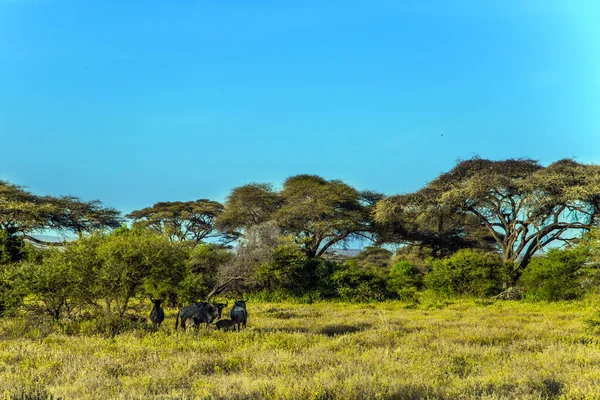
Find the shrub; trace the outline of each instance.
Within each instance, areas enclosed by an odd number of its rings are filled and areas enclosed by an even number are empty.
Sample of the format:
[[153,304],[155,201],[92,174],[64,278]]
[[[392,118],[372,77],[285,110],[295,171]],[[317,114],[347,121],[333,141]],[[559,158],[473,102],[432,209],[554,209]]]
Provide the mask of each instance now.
[[53,320],[57,320],[63,316],[71,317],[80,307],[86,305],[80,289],[82,285],[84,275],[78,265],[71,262],[68,251],[50,250],[46,254],[42,261],[38,263],[32,262],[23,263],[20,267],[21,269],[24,287],[28,296],[27,301],[28,309],[37,311],[49,315]]
[[56,320],[64,316],[73,317],[81,310],[90,307],[97,311],[102,310],[104,314],[122,316],[129,307],[130,300],[136,297],[162,297],[181,288],[181,283],[187,279],[189,270],[185,264],[188,254],[186,248],[180,244],[171,242],[165,237],[139,230],[131,230],[124,228],[107,235],[94,235],[76,240],[68,244],[62,250],[48,251],[40,262],[25,262],[18,268],[24,292],[27,296],[27,309],[41,311]]
[[578,248],[563,250],[555,249],[551,249],[545,257],[537,257],[532,260],[525,270],[519,281],[525,292],[526,297],[541,300],[552,301],[574,299],[582,295],[583,291],[580,279],[581,275],[580,273],[586,261],[586,252],[584,248],[578,247]]
[[5,264],[17,262],[25,258],[26,256],[26,246],[22,238],[15,235],[11,235],[4,230],[0,229],[0,264]]
[[309,273],[310,267],[304,251],[299,246],[292,242],[286,241],[275,248],[272,253],[270,261],[259,265],[255,272],[255,279],[259,288],[271,291],[289,291],[297,294],[302,292],[304,288],[310,286],[313,275]]
[[17,264],[5,264],[0,266],[0,316],[10,315],[15,313],[21,305],[26,294],[26,290],[24,286],[24,280],[20,269]]
[[506,280],[506,269],[498,255],[475,250],[463,249],[444,259],[438,260],[431,260],[429,264],[430,272],[424,277],[424,282],[427,287],[441,294],[450,295],[464,294],[481,297],[493,295],[500,292]]
[[370,246],[364,249],[352,259],[357,261],[358,265],[362,267],[378,267],[382,270],[388,270],[390,266],[391,256],[392,258],[392,252],[386,249],[380,247]]
[[422,285],[422,275],[419,270],[406,260],[397,261],[390,270],[387,282],[388,290],[393,293],[396,293],[399,298],[403,300],[414,300],[416,292]]
[[331,280],[337,294],[342,299],[348,301],[363,301],[382,300],[390,296],[386,286],[387,277],[375,268],[360,268],[354,259],[340,266],[332,275]]

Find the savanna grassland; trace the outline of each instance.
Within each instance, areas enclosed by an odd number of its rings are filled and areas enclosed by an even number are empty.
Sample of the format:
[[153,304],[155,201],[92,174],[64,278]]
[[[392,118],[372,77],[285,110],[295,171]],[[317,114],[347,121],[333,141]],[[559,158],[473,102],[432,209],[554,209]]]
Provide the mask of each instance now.
[[370,398],[393,399],[600,399],[600,339],[590,326],[600,302],[589,299],[580,301],[551,303],[433,299],[414,306],[399,302],[369,304],[317,303],[312,305],[289,303],[248,303],[250,325],[242,332],[207,331],[174,333],[174,310],[167,310],[167,318],[158,332],[139,329],[108,337],[57,333],[56,325],[49,331],[25,328],[27,321],[5,318],[0,323],[0,393],[3,397],[86,399],[113,398],[185,398],[228,399],[263,398],[288,399],[355,399]]

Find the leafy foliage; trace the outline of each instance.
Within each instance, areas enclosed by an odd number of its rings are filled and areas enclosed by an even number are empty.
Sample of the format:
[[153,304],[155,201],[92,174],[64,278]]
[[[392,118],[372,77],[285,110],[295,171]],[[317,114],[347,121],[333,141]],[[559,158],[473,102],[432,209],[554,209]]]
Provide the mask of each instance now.
[[338,296],[342,299],[348,301],[357,301],[361,302],[370,301],[379,301],[388,298],[387,283],[386,274],[376,268],[360,267],[355,260],[351,260],[336,270],[331,277],[331,281],[336,290]]
[[507,279],[505,266],[502,261],[497,255],[474,250],[465,249],[459,251],[451,256],[440,260],[431,260],[430,265],[430,272],[424,277],[424,282],[427,287],[437,292],[448,295],[460,295],[464,294],[481,297],[490,296],[499,293]]
[[42,241],[30,235],[48,229],[77,233],[80,237],[84,233],[90,233],[97,230],[120,227],[123,222],[117,210],[103,206],[101,202],[97,200],[86,202],[75,196],[52,197],[35,195],[16,185],[0,180],[0,229],[2,249],[0,256],[5,259],[16,261],[22,258],[23,253],[19,242],[23,239],[39,244],[50,246],[57,244]]
[[275,221],[284,234],[294,236],[296,243],[302,246],[308,258],[320,257],[334,244],[353,238],[365,237],[375,232],[370,215],[373,205],[382,196],[369,192],[361,192],[338,180],[329,181],[314,175],[299,175],[287,178],[280,192],[275,192],[269,184],[251,184],[234,189],[225,204],[225,209],[217,224],[230,229],[243,230],[255,225],[271,220]]
[[415,297],[416,291],[422,287],[423,283],[423,276],[421,272],[406,260],[400,260],[393,265],[390,271],[387,283],[389,291],[395,293],[400,299],[407,300],[413,300]]
[[42,311],[56,320],[64,316],[71,317],[88,308],[109,315],[123,316],[128,309],[132,298],[142,296],[163,297],[176,290],[187,277],[188,271],[185,262],[188,256],[187,249],[177,244],[172,243],[162,236],[139,230],[132,230],[123,227],[109,235],[94,235],[82,238],[66,245],[62,250],[49,251],[40,262],[23,263],[19,268],[21,283],[27,295],[26,308]]
[[526,296],[538,300],[542,300],[553,301],[574,299],[579,297],[583,294],[583,290],[580,280],[581,272],[587,259],[587,255],[585,249],[581,247],[563,250],[555,249],[551,249],[545,257],[538,257],[534,258],[527,269],[521,277],[519,284],[524,288]]
[[513,159],[496,161],[474,158],[459,163],[450,171],[441,175],[419,191],[411,195],[391,197],[382,201],[377,207],[376,218],[380,223],[403,224],[407,217],[427,218],[438,213],[444,217],[443,225],[449,216],[456,215],[459,220],[456,226],[468,233],[468,221],[473,219],[486,230],[500,248],[504,262],[512,263],[515,267],[510,276],[514,283],[526,268],[534,254],[551,243],[560,240],[571,240],[573,233],[588,229],[593,226],[600,211],[600,165],[582,164],[566,159],[544,167],[535,161],[526,159]]
[[207,239],[216,238],[229,242],[236,237],[230,232],[221,232],[216,229],[216,220],[223,210],[223,205],[215,201],[200,199],[195,201],[181,202],[159,202],[150,207],[132,212],[126,216],[133,220],[133,226],[146,229],[156,233],[164,235],[173,240],[185,241],[187,240],[199,243]]

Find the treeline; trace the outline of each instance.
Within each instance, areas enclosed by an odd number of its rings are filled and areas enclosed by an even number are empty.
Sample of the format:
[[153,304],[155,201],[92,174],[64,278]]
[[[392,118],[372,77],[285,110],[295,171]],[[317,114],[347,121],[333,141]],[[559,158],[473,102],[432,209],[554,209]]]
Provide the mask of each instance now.
[[[144,297],[164,297],[172,306],[229,293],[251,292],[266,298],[293,296],[311,300],[336,298],[360,301],[398,298],[418,302],[418,293],[425,288],[446,294],[466,294],[485,297],[519,293],[543,299],[574,298],[596,284],[595,267],[598,257],[597,217],[600,213],[600,166],[565,159],[546,166],[525,158],[493,161],[476,158],[459,162],[453,169],[434,179],[417,192],[388,197],[371,191],[360,191],[344,182],[311,175],[290,176],[278,191],[271,184],[253,183],[234,188],[223,204],[210,200],[161,202],[124,216],[98,201],[87,202],[72,196],[39,196],[9,182],[0,182],[0,313],[36,310],[57,319],[92,313],[123,317]],[[349,259],[336,255],[334,249],[352,240],[361,240],[369,245],[360,255]],[[34,235],[49,230],[75,234],[79,239],[69,243],[46,243]]]

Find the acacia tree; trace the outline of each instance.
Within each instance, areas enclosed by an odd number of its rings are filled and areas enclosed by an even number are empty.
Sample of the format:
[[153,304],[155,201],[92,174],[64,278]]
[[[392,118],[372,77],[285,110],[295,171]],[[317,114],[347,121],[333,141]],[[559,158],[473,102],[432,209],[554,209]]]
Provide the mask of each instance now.
[[[393,209],[387,211],[391,214],[379,219],[378,228],[378,244],[393,243],[408,246],[413,246],[421,252],[425,252],[435,258],[445,257],[465,248],[476,248],[487,251],[495,251],[495,241],[481,224],[477,217],[461,212],[454,208],[431,202],[429,197],[432,193],[428,190],[423,190],[416,193],[393,196]],[[377,211],[381,214],[381,208]]]
[[10,260],[15,261],[19,258],[18,249],[18,243],[25,239],[39,244],[51,246],[60,244],[39,240],[31,235],[48,229],[52,230],[72,232],[81,235],[99,229],[119,227],[123,222],[118,211],[104,206],[97,200],[86,202],[77,197],[71,196],[58,197],[34,195],[22,187],[0,180],[0,229],[5,239],[4,248],[8,248],[11,253]]
[[240,231],[246,230],[252,226],[272,220],[276,222],[283,234],[294,236],[297,243],[301,245],[309,258],[319,258],[334,244],[353,238],[363,238],[374,239],[375,229],[371,216],[372,208],[381,195],[371,192],[361,192],[339,180],[326,180],[316,175],[296,175],[286,180],[281,191],[277,193],[269,184],[251,184],[234,189],[226,201],[224,212],[218,220],[218,225]]
[[215,201],[204,199],[193,201],[159,202],[150,207],[134,211],[126,216],[134,221],[133,226],[150,230],[150,231],[167,236],[171,241],[192,241],[198,243],[210,238],[219,238],[227,243],[237,238],[233,233],[216,229],[215,221],[223,210],[223,205]]
[[513,159],[496,161],[475,158],[458,163],[451,171],[441,175],[411,197],[395,196],[386,199],[379,203],[376,210],[376,219],[383,224],[401,220],[406,212],[416,211],[419,216],[425,217],[438,208],[446,214],[456,213],[474,217],[484,227],[500,248],[504,262],[514,265],[512,280],[516,281],[530,262],[532,256],[553,242],[571,240],[583,231],[588,230],[597,223],[596,219],[600,211],[600,165],[583,164],[567,159],[558,161],[546,167],[533,160],[525,159]]
[[80,238],[84,234],[108,228],[118,228],[123,224],[123,220],[116,209],[104,206],[99,200],[85,201],[78,197],[70,195],[68,196],[63,196],[50,200],[59,211],[53,218],[53,225],[58,228],[76,233]]

